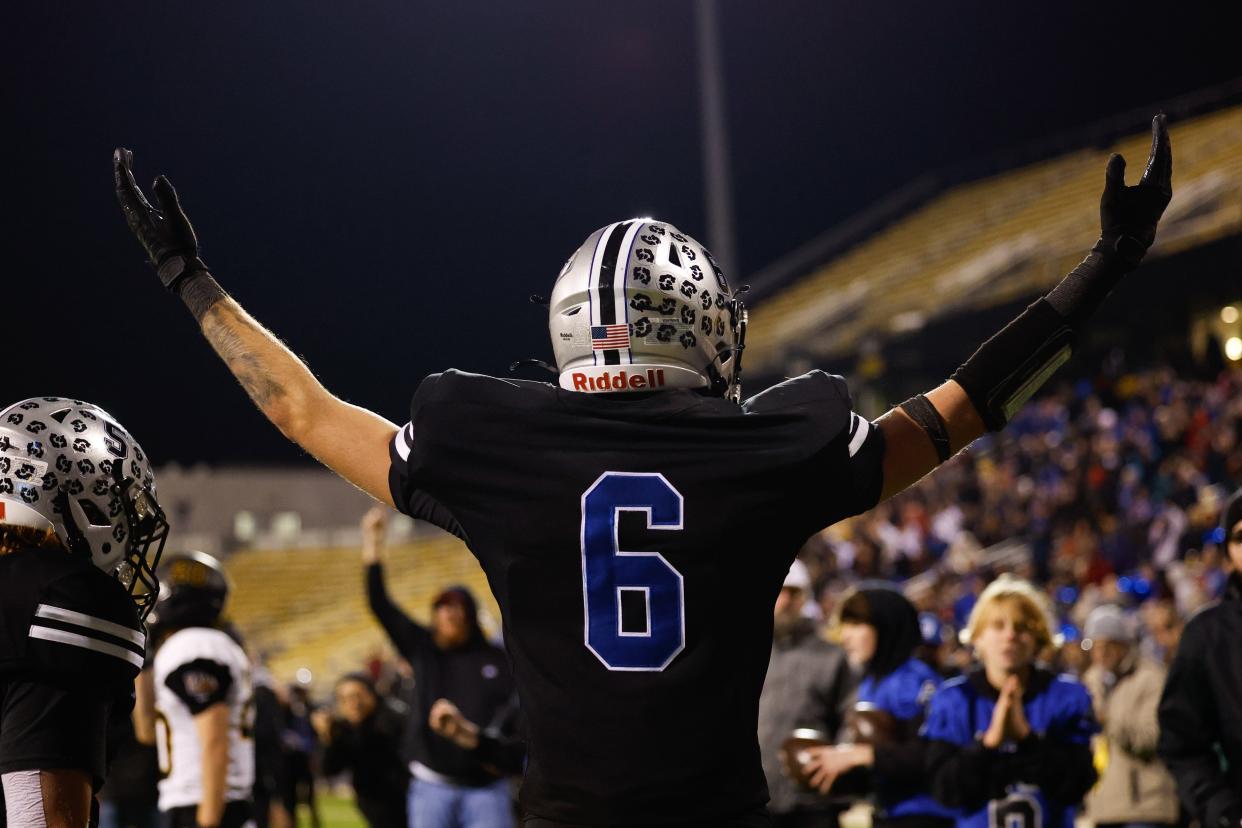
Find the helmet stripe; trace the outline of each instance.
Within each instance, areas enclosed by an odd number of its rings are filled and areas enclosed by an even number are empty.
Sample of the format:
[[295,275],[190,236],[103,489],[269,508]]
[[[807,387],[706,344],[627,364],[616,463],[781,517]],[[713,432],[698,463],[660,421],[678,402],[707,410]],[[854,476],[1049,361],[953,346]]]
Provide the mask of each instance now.
[[[644,221],[636,220],[623,241],[618,263],[622,271],[621,277],[617,282],[617,286],[614,292],[615,300],[619,308],[619,316],[626,324],[629,331],[629,312],[628,293],[630,274],[629,262],[631,262],[635,241],[645,225]],[[632,348],[624,349],[623,360],[626,364],[634,364]]]
[[[602,327],[618,323],[617,305],[614,288],[616,283],[616,267],[623,240],[633,222],[625,222],[612,226],[607,233],[603,254],[599,261],[598,282],[599,323]],[[620,364],[620,353],[616,348],[603,351],[605,365]],[[624,289],[624,277],[620,282]]]

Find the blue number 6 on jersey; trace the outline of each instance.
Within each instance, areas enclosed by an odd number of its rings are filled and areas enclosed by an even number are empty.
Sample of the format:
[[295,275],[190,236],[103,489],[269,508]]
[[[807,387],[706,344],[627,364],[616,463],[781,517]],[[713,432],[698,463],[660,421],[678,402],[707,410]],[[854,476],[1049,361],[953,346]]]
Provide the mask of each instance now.
[[[581,551],[584,588],[585,633],[586,647],[611,671],[662,671],[685,647],[684,591],[682,574],[657,552],[624,552],[620,547],[617,522],[621,511],[646,512],[648,528],[656,530],[678,530],[682,528],[683,496],[659,473],[604,472],[582,495]],[[645,627],[622,629],[622,592],[634,599],[642,597],[646,613]]]

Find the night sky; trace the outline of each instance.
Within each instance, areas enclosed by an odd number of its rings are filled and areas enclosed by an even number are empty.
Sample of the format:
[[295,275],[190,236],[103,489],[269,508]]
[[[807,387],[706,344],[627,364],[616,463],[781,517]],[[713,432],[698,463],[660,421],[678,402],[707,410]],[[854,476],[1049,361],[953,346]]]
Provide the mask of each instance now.
[[[623,217],[652,214],[705,241],[693,4],[687,0],[521,0],[481,2],[40,2],[6,8],[8,227],[4,235],[5,403],[38,394],[72,395],[99,403],[119,418],[158,462],[300,462],[303,456],[260,417],[202,339],[181,303],[162,291],[114,202],[110,165],[113,146],[129,146],[143,186],[161,171],[171,176],[203,243],[203,256],[226,289],[303,356],[332,391],[400,422],[419,378],[447,366],[500,374],[515,357],[549,357],[544,309],[525,302],[531,292],[546,293],[565,258],[594,228]],[[725,0],[721,18],[740,279],[918,176],[1242,76],[1235,26],[1220,18],[1222,4],[1162,5],[1159,12],[1122,2],[918,3]]]

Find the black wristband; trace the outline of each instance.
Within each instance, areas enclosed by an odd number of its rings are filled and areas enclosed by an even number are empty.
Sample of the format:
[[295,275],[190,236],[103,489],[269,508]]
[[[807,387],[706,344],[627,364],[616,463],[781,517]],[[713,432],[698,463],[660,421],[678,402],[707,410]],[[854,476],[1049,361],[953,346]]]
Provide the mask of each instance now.
[[947,425],[939,412],[923,394],[919,394],[900,404],[900,408],[908,414],[924,431],[931,441],[937,453],[940,463],[945,462],[951,455],[951,445]]
[[1074,331],[1046,299],[1041,298],[1032,304],[1020,315],[987,341],[949,377],[963,388],[989,431],[999,431],[1037,389],[1072,355]]
[[177,287],[177,292],[192,314],[197,322],[201,322],[202,318],[212,306],[228,295],[207,271],[199,270],[185,277]]

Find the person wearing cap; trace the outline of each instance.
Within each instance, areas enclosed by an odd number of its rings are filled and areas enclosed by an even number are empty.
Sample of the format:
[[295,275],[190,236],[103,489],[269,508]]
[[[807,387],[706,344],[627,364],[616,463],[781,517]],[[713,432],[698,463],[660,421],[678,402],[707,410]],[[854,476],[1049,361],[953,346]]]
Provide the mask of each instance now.
[[[509,785],[501,770],[512,766],[502,754],[506,745],[492,734],[492,723],[502,719],[511,723],[514,682],[504,650],[487,641],[479,625],[475,600],[468,589],[458,585],[443,590],[433,599],[431,627],[418,624],[391,600],[385,586],[381,551],[386,524],[386,509],[375,506],[363,519],[363,560],[366,567],[366,589],[371,610],[398,651],[414,668],[414,688],[402,751],[411,772],[407,811],[409,825],[421,828],[510,828],[514,823]],[[458,739],[447,738],[431,717],[439,700],[446,700],[470,723],[485,723],[471,749]]]
[[1242,824],[1242,489],[1228,501],[1222,514],[1221,534],[1232,568],[1222,600],[1200,611],[1186,624],[1165,684],[1158,711],[1160,730],[1157,752],[1173,774],[1182,803],[1204,828],[1239,828]]
[[834,740],[850,707],[855,683],[843,650],[819,637],[815,620],[804,612],[812,593],[812,583],[806,565],[795,559],[786,577],[774,607],[774,632],[771,659],[759,703],[758,734],[762,763],[770,795],[769,807],[775,828],[836,827],[843,805],[826,802],[816,794],[801,790],[783,770],[780,749],[796,728],[811,728]]
[[1114,605],[1101,605],[1092,611],[1085,622],[1081,647],[1088,652],[1091,664],[1082,678],[1092,697],[1096,718],[1102,729],[1104,765],[1097,785],[1086,796],[1086,815],[1097,826],[1148,826],[1177,824],[1179,812],[1173,779],[1155,754],[1159,734],[1157,707],[1165,678],[1165,667],[1140,656],[1134,628],[1122,610]]

